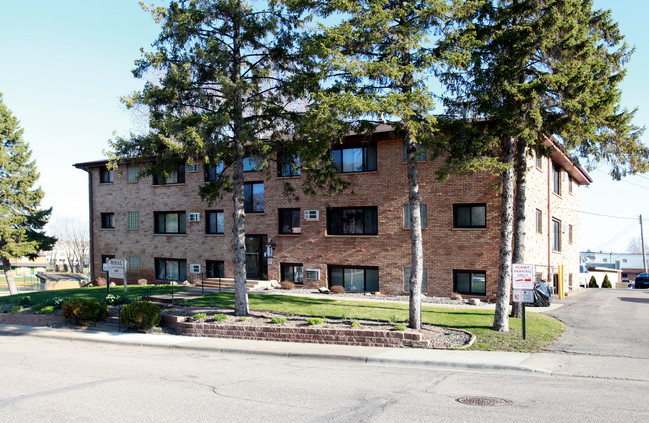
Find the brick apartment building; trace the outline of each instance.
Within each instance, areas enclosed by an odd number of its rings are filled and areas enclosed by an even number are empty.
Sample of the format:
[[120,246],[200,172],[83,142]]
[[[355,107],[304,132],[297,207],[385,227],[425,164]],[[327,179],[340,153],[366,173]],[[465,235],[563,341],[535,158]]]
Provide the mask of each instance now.
[[[332,154],[344,178],[352,183],[351,189],[340,195],[307,197],[297,190],[289,199],[283,193],[285,179],[290,178],[299,184],[300,175],[291,175],[291,169],[271,164],[271,179],[254,168],[254,160],[247,160],[245,166],[247,274],[249,279],[290,280],[305,287],[343,285],[346,290],[403,294],[407,289],[410,267],[410,234],[407,221],[408,193],[403,141],[379,130],[371,139],[350,138]],[[210,278],[233,278],[232,249],[232,199],[227,192],[220,201],[209,206],[198,197],[198,186],[214,175],[213,170],[197,166],[182,166],[162,185],[157,178],[147,177],[137,180],[138,167],[125,166],[114,172],[106,169],[106,161],[76,163],[77,168],[85,170],[89,177],[92,278],[103,275],[101,263],[108,257],[127,258],[129,284],[142,277],[148,280],[184,280],[199,272]],[[443,183],[434,179],[437,164],[423,158],[419,165],[420,193],[422,208],[424,263],[424,291],[430,295],[447,296],[453,292],[480,297],[495,294],[497,289],[500,213],[499,178],[486,174],[457,176]],[[551,158],[529,158],[526,239],[526,262],[535,264],[537,275],[557,281],[559,265],[564,265],[567,288],[579,270],[579,187],[591,183],[590,177],[557,147]]]

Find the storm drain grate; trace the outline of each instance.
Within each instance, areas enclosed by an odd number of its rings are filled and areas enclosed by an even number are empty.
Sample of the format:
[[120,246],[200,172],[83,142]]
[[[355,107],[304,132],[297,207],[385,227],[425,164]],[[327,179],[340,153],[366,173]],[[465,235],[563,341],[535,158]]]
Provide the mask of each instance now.
[[466,405],[481,406],[500,406],[512,404],[512,401],[506,399],[500,398],[491,397],[473,396],[462,397],[456,398],[456,401]]

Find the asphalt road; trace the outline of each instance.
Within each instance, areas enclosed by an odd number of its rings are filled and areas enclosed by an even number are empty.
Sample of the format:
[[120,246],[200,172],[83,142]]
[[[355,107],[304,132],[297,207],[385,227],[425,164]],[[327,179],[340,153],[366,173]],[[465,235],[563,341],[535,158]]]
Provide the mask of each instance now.
[[590,289],[576,296],[566,297],[563,301],[563,306],[549,313],[567,324],[565,333],[549,349],[553,351],[587,355],[649,359],[649,290],[595,289]]
[[[438,370],[422,367],[375,365],[341,361],[287,358],[173,349],[19,336],[0,336],[1,361],[0,412],[5,422],[206,422],[210,421],[259,422],[464,422],[469,421],[492,422],[611,422],[630,422],[649,421],[649,412],[640,400],[649,388],[649,382],[594,378]],[[464,405],[456,400],[463,397],[494,398],[508,402],[499,406]]]

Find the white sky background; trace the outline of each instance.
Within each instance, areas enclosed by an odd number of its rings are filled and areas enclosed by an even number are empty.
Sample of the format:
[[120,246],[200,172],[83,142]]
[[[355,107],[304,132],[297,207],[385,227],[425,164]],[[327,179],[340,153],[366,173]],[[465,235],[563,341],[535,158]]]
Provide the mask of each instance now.
[[[54,207],[53,220],[68,217],[88,218],[87,174],[72,167],[74,163],[103,159],[108,140],[113,137],[113,131],[125,136],[138,125],[118,99],[141,87],[143,82],[132,77],[133,62],[140,57],[139,48],[147,50],[158,34],[159,28],[134,0],[91,1],[85,0],[28,0],[22,1],[0,0],[0,91],[7,106],[21,122],[25,140],[29,143],[41,175],[40,183],[46,194],[42,207]],[[625,252],[630,237],[639,236],[638,216],[642,214],[649,223],[649,175],[630,176],[621,182],[612,182],[603,165],[600,170],[589,172],[594,181],[590,187],[582,188],[581,249]],[[595,7],[610,9],[628,43],[636,47],[623,87],[623,105],[630,109],[638,107],[635,123],[644,127],[649,121],[649,94],[646,71],[649,67],[649,46],[646,40],[646,23],[649,16],[649,1],[595,0]],[[645,143],[649,142],[649,133],[643,137]]]

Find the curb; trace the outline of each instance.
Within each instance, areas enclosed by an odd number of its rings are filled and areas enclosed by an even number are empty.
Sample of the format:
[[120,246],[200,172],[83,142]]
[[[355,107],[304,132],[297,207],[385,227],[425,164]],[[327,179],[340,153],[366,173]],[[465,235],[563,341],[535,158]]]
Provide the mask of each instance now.
[[[159,335],[133,334],[109,334],[101,331],[45,328],[37,327],[4,325],[0,325],[0,335],[9,336],[27,336],[74,341],[104,343],[179,350],[208,351],[225,354],[234,354],[257,355],[269,357],[343,361],[374,365],[394,365],[417,366],[452,370],[506,372],[522,373],[530,375],[547,376],[552,374],[551,370],[504,362],[493,362],[489,363],[458,357],[441,359],[422,356],[428,351],[431,356],[438,352],[442,352],[446,355],[453,354],[453,350],[430,350],[344,346],[331,346],[331,352],[315,351],[295,351],[294,348],[305,350],[329,348],[321,344],[305,344],[265,341],[245,341],[243,346],[224,346],[217,343],[234,341],[219,338],[191,337],[173,335],[175,342],[169,342],[167,338]],[[201,342],[210,342],[218,345],[195,345]],[[472,353],[458,349],[457,353]],[[529,358],[529,354],[524,354],[525,359]],[[398,358],[394,355],[406,355]],[[335,351],[345,349],[347,352]]]

